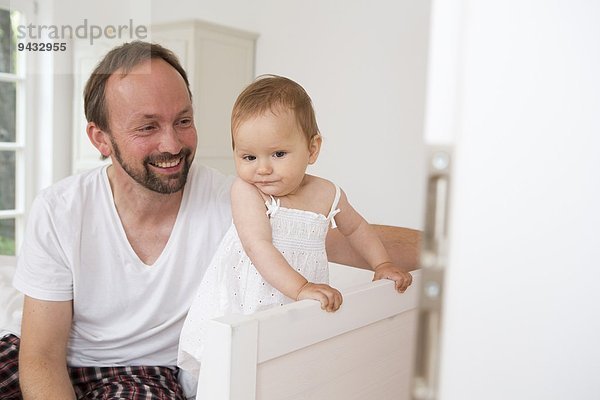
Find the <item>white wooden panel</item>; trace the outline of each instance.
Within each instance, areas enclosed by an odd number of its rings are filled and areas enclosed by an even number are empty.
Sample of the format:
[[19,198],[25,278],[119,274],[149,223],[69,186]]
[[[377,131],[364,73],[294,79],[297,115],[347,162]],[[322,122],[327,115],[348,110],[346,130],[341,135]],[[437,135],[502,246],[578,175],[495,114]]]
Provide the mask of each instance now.
[[186,57],[185,67],[189,77],[192,91],[198,140],[196,159],[203,164],[217,169],[228,174],[234,174],[235,170],[232,155],[230,131],[230,116],[233,103],[243,88],[254,79],[254,58],[256,34],[217,25],[203,21],[183,21],[181,22],[156,25],[152,27],[152,40],[160,42],[169,46],[173,40],[180,40],[184,38],[187,43],[185,47]]
[[235,174],[232,152],[230,126],[231,111],[238,94],[254,79],[254,41],[244,37],[240,38],[232,35],[225,35],[220,32],[208,30],[197,31],[196,42],[197,57],[204,61],[197,63],[194,73],[196,80],[196,97],[195,101],[198,109],[196,123],[198,131],[198,149],[197,156],[202,163],[218,169],[225,173]]
[[90,142],[86,132],[87,122],[84,111],[83,91],[86,83],[91,73],[101,59],[111,48],[120,44],[120,42],[114,41],[96,41],[92,47],[84,40],[75,40],[73,43],[74,49],[73,53],[74,61],[73,131],[72,169],[74,174],[100,165],[109,163],[110,159],[102,161],[100,153]]
[[255,392],[257,359],[256,354],[257,334],[258,322],[249,317],[237,316],[229,317],[230,323],[226,324],[214,320],[208,322],[207,331],[206,347],[199,379],[197,399],[223,400],[253,400]]
[[406,312],[291,353],[259,365],[257,373],[257,400],[333,399],[358,400],[370,399],[385,400],[408,400],[410,396],[410,382],[413,362],[417,311],[411,310]]
[[456,136],[458,107],[457,103],[460,87],[460,44],[462,9],[462,0],[457,0],[432,1],[428,58],[427,88],[426,101],[425,124],[424,135],[425,143],[431,145],[453,145]]
[[258,357],[259,362],[263,362],[328,339],[417,307],[418,291],[418,277],[419,271],[413,273],[415,277],[415,283],[403,294],[398,294],[394,289],[393,281],[382,280],[356,286],[342,291],[344,301],[340,310],[334,313],[322,312],[319,302],[307,300],[294,303],[255,314],[255,318],[259,320]]
[[190,74],[194,67],[193,26],[185,24],[179,25],[152,25],[150,32],[151,36],[150,41],[153,43],[158,43],[174,52],[177,56],[181,64],[188,74],[188,79],[190,82],[190,86],[193,86],[193,74]]
[[[198,398],[254,400],[257,390],[264,399],[300,398],[329,399],[406,398],[412,371],[416,314],[420,275],[419,271],[413,271],[414,283],[403,295],[395,292],[393,282],[385,280],[371,282],[372,273],[347,267],[333,266],[334,274],[348,286],[342,289],[344,303],[339,311],[332,313],[322,311],[318,302],[307,300],[293,303],[247,316],[229,315],[211,321],[208,329],[207,348],[201,371]],[[345,272],[353,277],[339,278]],[[257,363],[260,369],[260,377],[257,377]]]
[[600,182],[599,178],[600,118],[600,2],[582,0],[534,1],[464,0],[466,18],[463,23],[462,92],[457,106],[461,129],[457,136],[451,214],[450,255],[444,291],[444,311],[439,400],[587,400],[600,398],[600,345],[600,293],[596,288],[600,278]]

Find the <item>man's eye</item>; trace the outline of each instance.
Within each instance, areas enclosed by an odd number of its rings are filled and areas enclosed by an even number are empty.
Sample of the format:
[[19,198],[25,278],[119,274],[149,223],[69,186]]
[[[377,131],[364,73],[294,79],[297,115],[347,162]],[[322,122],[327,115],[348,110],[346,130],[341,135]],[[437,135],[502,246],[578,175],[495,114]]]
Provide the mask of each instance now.
[[285,156],[288,153],[284,151],[278,151],[274,153],[274,155],[276,158],[280,158]]
[[178,122],[178,125],[182,127],[188,127],[192,125],[192,119],[190,118],[184,118]]
[[139,128],[139,131],[146,132],[150,131],[156,128],[155,127],[154,125],[147,125],[145,126],[141,126],[143,127]]
[[243,156],[243,159],[247,161],[253,161],[257,158],[255,156],[249,155],[245,155],[247,156]]

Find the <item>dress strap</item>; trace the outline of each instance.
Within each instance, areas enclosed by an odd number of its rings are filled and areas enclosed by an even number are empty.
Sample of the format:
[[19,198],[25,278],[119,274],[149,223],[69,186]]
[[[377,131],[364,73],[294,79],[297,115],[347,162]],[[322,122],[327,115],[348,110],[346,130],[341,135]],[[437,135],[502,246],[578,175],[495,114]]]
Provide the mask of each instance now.
[[341,191],[339,187],[340,186],[334,185],[336,190],[334,200],[331,207],[330,211],[327,217],[331,222],[331,225],[333,229],[337,228],[337,225],[335,221],[335,215],[342,211],[338,208],[337,208],[341,194]]
[[267,209],[266,214],[268,216],[272,216],[279,210],[280,206],[280,199],[275,200],[275,199],[271,194],[269,203],[268,199],[265,203]]

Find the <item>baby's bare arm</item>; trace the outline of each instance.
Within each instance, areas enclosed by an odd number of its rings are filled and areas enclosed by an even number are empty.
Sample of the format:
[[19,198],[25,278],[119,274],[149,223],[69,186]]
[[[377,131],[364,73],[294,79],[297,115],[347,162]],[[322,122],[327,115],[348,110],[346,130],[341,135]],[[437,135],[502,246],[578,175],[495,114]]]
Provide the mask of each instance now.
[[245,251],[260,274],[268,283],[286,296],[294,300],[311,299],[320,301],[322,308],[327,311],[336,311],[342,303],[340,292],[328,285],[311,283],[303,276],[291,267],[283,256],[272,243],[272,235],[271,226],[265,213],[263,200],[255,187],[239,179],[232,186],[232,210],[235,226]]
[[286,296],[293,299],[297,297],[301,287],[305,284],[306,279],[289,265],[283,256],[275,247],[272,242],[271,226],[264,210],[264,202],[257,189],[252,185],[245,182],[238,178],[232,187],[232,213],[235,226],[244,250],[262,277],[271,285]]
[[389,279],[394,281],[396,289],[403,293],[412,282],[412,276],[405,270],[393,262],[385,247],[377,234],[367,222],[349,203],[344,193],[342,193],[339,209],[343,211],[338,214],[337,223],[338,229],[348,240],[351,246],[366,262],[370,269],[375,270],[374,280],[381,279]]

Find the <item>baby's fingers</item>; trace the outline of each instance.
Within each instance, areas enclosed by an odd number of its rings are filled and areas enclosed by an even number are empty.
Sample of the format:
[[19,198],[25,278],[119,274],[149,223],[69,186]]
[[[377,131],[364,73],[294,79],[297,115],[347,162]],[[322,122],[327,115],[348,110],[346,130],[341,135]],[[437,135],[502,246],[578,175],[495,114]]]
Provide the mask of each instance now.
[[377,268],[376,267],[373,279],[375,281],[380,279],[384,279],[393,280],[395,283],[395,289],[401,293],[405,292],[408,287],[412,284],[412,276],[409,272],[404,271],[390,263],[385,263]]
[[330,312],[337,311],[341,305],[343,300],[340,291],[325,284],[319,284],[309,283],[299,292],[297,300],[307,299],[311,299],[319,301],[323,310]]
[[330,312],[334,312],[338,310],[342,302],[342,298],[341,293],[337,290],[327,285],[320,285],[318,289],[320,297],[321,304],[321,308],[326,311]]
[[409,273],[402,273],[404,274],[399,274],[399,276],[395,277],[394,282],[395,280],[395,287],[397,291],[401,293],[405,292],[408,287],[412,284],[412,275]]
[[328,304],[327,311],[329,312],[333,312],[337,311],[340,307],[343,301],[343,299],[341,293],[337,290],[333,288],[328,288],[328,290],[326,290],[328,300]]

